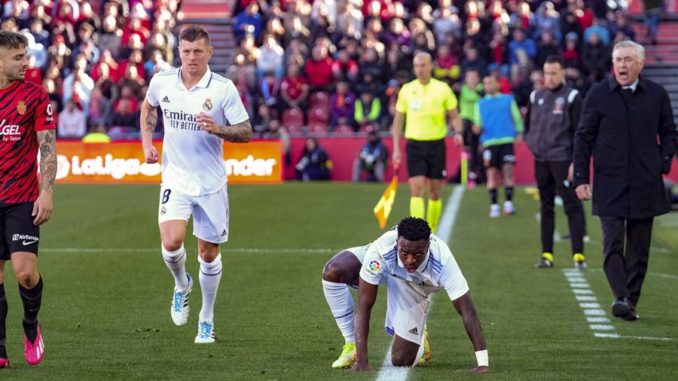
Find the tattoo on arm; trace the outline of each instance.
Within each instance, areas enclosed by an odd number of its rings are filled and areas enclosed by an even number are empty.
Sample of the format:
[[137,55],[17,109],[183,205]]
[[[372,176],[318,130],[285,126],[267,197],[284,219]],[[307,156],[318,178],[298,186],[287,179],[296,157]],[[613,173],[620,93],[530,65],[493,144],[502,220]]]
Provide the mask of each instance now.
[[229,142],[235,142],[244,143],[249,142],[252,134],[252,129],[249,119],[247,121],[233,125],[229,126],[219,126],[218,129],[220,131],[215,132],[214,134]]
[[153,107],[149,107],[151,108],[147,108],[147,112],[145,120],[146,124],[145,130],[149,132],[153,132],[155,130],[157,123],[157,108]]
[[52,129],[52,130],[39,131],[37,134],[41,159],[40,165],[41,179],[41,190],[52,190],[55,180],[57,168],[56,143],[56,131]]

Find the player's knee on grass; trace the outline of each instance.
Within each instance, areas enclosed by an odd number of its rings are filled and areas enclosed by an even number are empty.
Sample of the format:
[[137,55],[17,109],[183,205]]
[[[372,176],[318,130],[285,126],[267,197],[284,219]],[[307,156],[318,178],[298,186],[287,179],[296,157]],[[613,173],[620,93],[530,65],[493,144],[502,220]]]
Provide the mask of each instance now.
[[414,365],[416,357],[416,351],[413,356],[411,353],[393,352],[391,356],[392,365],[398,367],[409,367]]
[[395,334],[391,352],[391,361],[393,366],[402,367],[409,367],[414,365],[417,359],[417,355],[419,351],[419,345],[409,341]]

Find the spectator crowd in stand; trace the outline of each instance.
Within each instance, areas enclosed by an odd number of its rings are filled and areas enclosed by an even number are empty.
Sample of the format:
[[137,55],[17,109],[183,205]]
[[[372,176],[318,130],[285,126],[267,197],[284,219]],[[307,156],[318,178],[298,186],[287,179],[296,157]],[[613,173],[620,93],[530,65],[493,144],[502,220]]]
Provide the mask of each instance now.
[[[558,53],[564,56],[567,82],[585,94],[592,83],[603,78],[610,69],[610,48],[615,41],[635,37],[620,1],[553,0],[549,1],[487,0],[440,0],[424,1],[402,0],[237,0],[232,2],[234,35],[238,44],[234,62],[225,74],[235,82],[259,136],[279,135],[281,128],[292,134],[300,132],[345,133],[386,130],[390,125],[399,86],[412,79],[412,56],[418,50],[428,51],[434,58],[434,76],[447,82],[459,93],[466,71],[475,68],[480,74],[497,73],[502,93],[512,93],[521,109],[526,106],[530,92],[541,85],[539,69],[548,55]],[[22,32],[29,38],[30,67],[26,76],[27,80],[45,85],[55,109],[67,119],[62,136],[77,137],[85,131],[105,131],[115,139],[137,138],[139,107],[152,74],[172,67],[177,46],[175,26],[179,0],[3,0],[1,29]]]
[[564,56],[567,82],[584,94],[594,82],[601,80],[609,72],[611,48],[615,41],[636,38],[621,1],[553,0],[549,1],[487,0],[444,0],[422,1],[400,0],[358,0],[272,1],[240,0],[234,6],[234,31],[238,46],[234,63],[226,75],[237,83],[246,104],[256,121],[256,133],[264,134],[270,121],[283,126],[292,134],[300,132],[343,133],[374,131],[384,132],[391,124],[398,88],[412,78],[412,57],[416,51],[428,51],[434,58],[434,77],[448,82],[458,94],[466,72],[473,69],[482,76],[493,73],[498,77],[501,93],[512,93],[520,108],[524,111],[532,89],[543,87],[540,69],[549,55],[558,54]]
[[30,65],[25,80],[44,85],[59,120],[57,134],[63,138],[80,138],[88,131],[105,131],[114,138],[134,138],[138,136],[139,105],[144,98],[147,85],[154,73],[171,67],[177,42],[174,31],[179,0],[4,0],[0,27],[4,30],[24,33],[29,41]]

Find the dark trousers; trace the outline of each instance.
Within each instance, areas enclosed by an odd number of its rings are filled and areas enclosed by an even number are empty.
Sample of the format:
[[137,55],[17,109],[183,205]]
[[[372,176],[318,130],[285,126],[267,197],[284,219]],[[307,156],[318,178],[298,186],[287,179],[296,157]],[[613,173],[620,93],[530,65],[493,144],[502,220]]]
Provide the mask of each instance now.
[[563,199],[564,207],[568,220],[572,250],[572,254],[583,253],[584,245],[583,239],[586,231],[585,218],[582,203],[577,197],[572,184],[567,181],[568,169],[571,162],[535,161],[535,175],[540,196],[541,210],[541,240],[543,252],[553,253],[553,237],[555,226],[554,200],[557,193]]
[[485,172],[482,160],[482,153],[480,147],[479,135],[474,134],[472,130],[473,122],[464,118],[462,121],[463,125],[463,136],[465,148],[469,154],[469,161],[468,165],[469,179],[473,180],[477,183],[486,183]]
[[630,302],[636,305],[640,297],[641,289],[647,270],[653,222],[653,218],[637,219],[628,219],[620,217],[600,216],[603,235],[604,268],[611,290],[616,298],[628,298]]

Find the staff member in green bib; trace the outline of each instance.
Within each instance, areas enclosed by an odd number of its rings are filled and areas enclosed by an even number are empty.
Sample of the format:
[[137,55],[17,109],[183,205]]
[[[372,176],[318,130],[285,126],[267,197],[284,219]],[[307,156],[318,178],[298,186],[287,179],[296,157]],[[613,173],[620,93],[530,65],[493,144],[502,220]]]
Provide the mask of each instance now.
[[[420,52],[415,55],[413,62],[416,79],[404,85],[399,93],[392,128],[393,144],[393,162],[396,167],[401,163],[400,139],[404,121],[408,173],[411,197],[410,202],[410,215],[414,217],[425,218],[434,232],[436,230],[442,210],[442,202],[440,192],[442,180],[446,177],[446,148],[444,139],[448,130],[461,131],[462,125],[457,109],[458,101],[450,87],[444,82],[432,78],[432,59],[429,53]],[[425,189],[428,196],[428,208],[425,207],[424,194]],[[461,136],[456,134],[455,138],[461,145]]]

